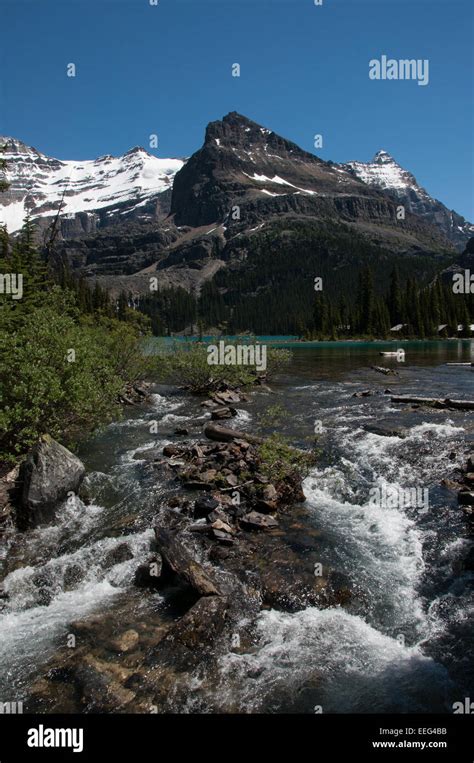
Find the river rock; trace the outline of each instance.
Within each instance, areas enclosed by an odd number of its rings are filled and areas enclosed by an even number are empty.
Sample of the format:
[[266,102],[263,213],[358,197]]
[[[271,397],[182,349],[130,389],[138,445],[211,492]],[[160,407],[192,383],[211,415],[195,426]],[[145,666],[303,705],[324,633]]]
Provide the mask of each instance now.
[[241,401],[241,396],[236,392],[232,390],[227,390],[212,394],[212,397],[216,402],[222,404],[237,403]]
[[133,558],[133,553],[130,548],[127,542],[123,542],[114,548],[109,551],[105,557],[103,565],[106,569],[129,560]]
[[224,627],[226,611],[228,606],[226,598],[218,596],[200,598],[188,611],[184,616],[173,625],[160,643],[159,648],[163,648],[170,643],[175,648],[179,645],[183,646],[195,653],[199,654],[204,649],[211,647]]
[[119,678],[122,678],[121,672],[112,665],[101,661],[91,656],[87,656],[77,668],[75,674],[75,681],[81,701],[87,712],[97,711],[102,712],[116,712],[131,702],[135,697],[135,693],[121,685]]
[[235,530],[226,522],[219,518],[211,524],[212,529],[215,530],[230,534],[231,535],[235,533]]
[[224,406],[226,407],[217,407],[212,410],[211,415],[211,420],[221,420],[231,418],[237,415],[237,412],[235,408]]
[[201,496],[195,501],[194,506],[194,518],[197,519],[201,518],[206,517],[214,510],[219,506],[219,501],[211,496]]
[[134,584],[139,587],[146,587],[155,588],[160,587],[161,583],[162,567],[162,559],[160,555],[155,555],[146,562],[138,566],[135,573]]
[[366,424],[363,428],[367,432],[387,437],[397,437],[403,439],[406,437],[406,431],[402,428],[387,428],[371,424]]
[[182,451],[182,448],[177,445],[169,444],[165,446],[164,445],[163,452],[162,450],[164,456],[171,457],[176,455],[180,455]]
[[464,505],[473,506],[474,504],[474,491],[461,490],[458,494],[458,500],[460,504]]
[[220,529],[213,527],[212,531],[214,539],[221,543],[225,545],[234,545],[234,540],[231,534],[224,529]]
[[52,507],[67,496],[69,492],[76,493],[85,475],[85,468],[82,462],[72,453],[46,434],[31,451],[21,465],[19,478],[22,483],[22,488],[20,502],[20,521],[30,522],[40,516],[42,510]]
[[278,521],[273,517],[269,515],[254,511],[252,511],[241,518],[241,522],[245,527],[246,529],[255,530],[271,530],[278,527]]
[[229,518],[226,513],[221,507],[218,507],[207,515],[207,521],[212,524],[219,520],[228,524]]
[[139,634],[133,629],[129,629],[123,633],[115,639],[110,642],[110,646],[113,651],[120,653],[129,652],[135,647],[136,647],[139,641]]
[[356,398],[360,398],[369,396],[375,394],[369,389],[361,391],[360,391],[353,393],[352,397]]
[[219,590],[216,584],[211,577],[198,561],[194,558],[184,545],[166,528],[158,526],[154,528],[157,545],[167,569],[185,582],[201,596],[210,596],[219,594]]

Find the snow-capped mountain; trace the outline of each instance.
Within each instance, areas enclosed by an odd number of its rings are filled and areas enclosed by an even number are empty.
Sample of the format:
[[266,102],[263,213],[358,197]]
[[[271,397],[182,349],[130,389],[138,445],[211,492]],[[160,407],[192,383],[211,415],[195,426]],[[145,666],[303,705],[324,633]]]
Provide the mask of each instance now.
[[8,190],[0,196],[0,223],[5,224],[11,234],[19,229],[27,213],[36,218],[50,219],[60,210],[62,225],[71,234],[94,231],[98,222],[102,226],[128,218],[146,219],[168,214],[174,177],[184,164],[183,159],[163,159],[155,157],[139,146],[119,157],[103,156],[95,160],[79,161],[64,161],[49,157],[15,138],[0,137],[0,146],[4,146],[3,158],[7,161],[6,179],[9,184]]
[[411,212],[424,218],[429,222],[438,226],[459,251],[463,250],[468,239],[474,235],[474,225],[453,210],[449,210],[443,203],[435,199],[422,187],[418,183],[414,176],[398,164],[388,152],[380,150],[375,155],[372,161],[367,163],[352,161],[340,166],[353,172],[355,176],[369,185],[385,191],[398,200]]

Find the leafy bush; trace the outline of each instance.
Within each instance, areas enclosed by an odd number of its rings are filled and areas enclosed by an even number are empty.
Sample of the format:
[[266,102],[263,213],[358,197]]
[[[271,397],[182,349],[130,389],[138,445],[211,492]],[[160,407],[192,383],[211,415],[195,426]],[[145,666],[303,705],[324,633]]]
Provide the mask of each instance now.
[[0,332],[0,460],[10,461],[28,449],[45,432],[68,444],[118,415],[120,411],[117,399],[125,381],[133,381],[146,374],[151,362],[141,351],[141,343],[131,326],[108,319],[95,325],[90,317],[81,321],[70,295],[56,287],[46,296],[46,305],[30,310],[13,330]]
[[[212,365],[208,363],[207,345],[195,342],[183,343],[175,342],[170,349],[159,353],[159,379],[181,385],[196,393],[214,391],[225,385],[232,387],[244,387],[255,383],[260,374],[255,366],[231,365]],[[286,350],[271,348],[267,348],[267,366],[265,378],[275,373],[291,360],[291,353]],[[246,337],[245,344],[256,344],[251,339]],[[226,345],[233,344],[237,346],[238,342],[230,342],[226,340]]]

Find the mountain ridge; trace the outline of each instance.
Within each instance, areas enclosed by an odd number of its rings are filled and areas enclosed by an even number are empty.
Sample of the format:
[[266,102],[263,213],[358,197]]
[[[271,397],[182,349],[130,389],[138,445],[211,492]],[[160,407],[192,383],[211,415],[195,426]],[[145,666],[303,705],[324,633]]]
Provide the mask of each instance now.
[[62,235],[69,236],[92,233],[100,227],[113,224],[124,217],[149,219],[168,215],[171,197],[172,183],[175,175],[183,165],[184,159],[161,159],[149,153],[142,147],[136,146],[118,157],[107,154],[92,160],[59,160],[48,156],[17,139],[5,136],[0,138],[0,145],[4,146],[3,158],[8,162],[5,177],[10,186],[0,198],[0,221],[6,224],[11,234],[20,229],[25,216],[28,212],[46,226],[61,211]]
[[453,210],[449,210],[444,204],[430,195],[427,190],[418,183],[414,175],[399,164],[390,153],[382,149],[376,152],[371,162],[365,162],[352,161],[339,165],[352,172],[362,181],[389,194],[399,202],[405,206],[408,211],[421,217],[430,223],[435,224],[454,245],[458,251],[462,252],[469,238],[474,235],[474,225]]

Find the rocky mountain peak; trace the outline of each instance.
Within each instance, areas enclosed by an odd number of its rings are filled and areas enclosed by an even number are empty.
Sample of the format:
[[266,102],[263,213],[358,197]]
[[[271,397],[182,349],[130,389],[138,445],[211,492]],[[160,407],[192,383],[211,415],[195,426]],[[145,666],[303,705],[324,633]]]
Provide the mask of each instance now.
[[431,196],[417,181],[414,175],[402,167],[386,150],[379,150],[371,162],[365,162],[352,161],[342,166],[350,171],[358,178],[368,185],[381,190],[388,194],[404,205],[406,210],[425,219],[428,223],[436,225],[442,232],[456,247],[459,251],[463,250],[467,240],[474,232],[474,226],[457,213],[449,209],[441,202]]
[[399,166],[397,162],[394,159],[387,151],[383,150],[379,150],[374,156],[372,163],[377,164],[393,164]]
[[201,226],[225,220],[233,205],[251,204],[260,206],[271,199],[276,204],[276,197],[285,198],[285,206],[293,196],[293,207],[297,204],[298,197],[311,197],[346,194],[352,190],[361,195],[373,195],[347,171],[324,161],[265,127],[236,112],[231,112],[221,120],[211,122],[206,129],[204,145],[189,160],[175,178],[171,210],[177,225]]
[[265,143],[266,136],[270,135],[271,131],[262,127],[248,118],[234,111],[229,113],[220,120],[209,123],[206,129],[205,140],[205,145],[216,141],[228,145],[236,145],[260,143]]

